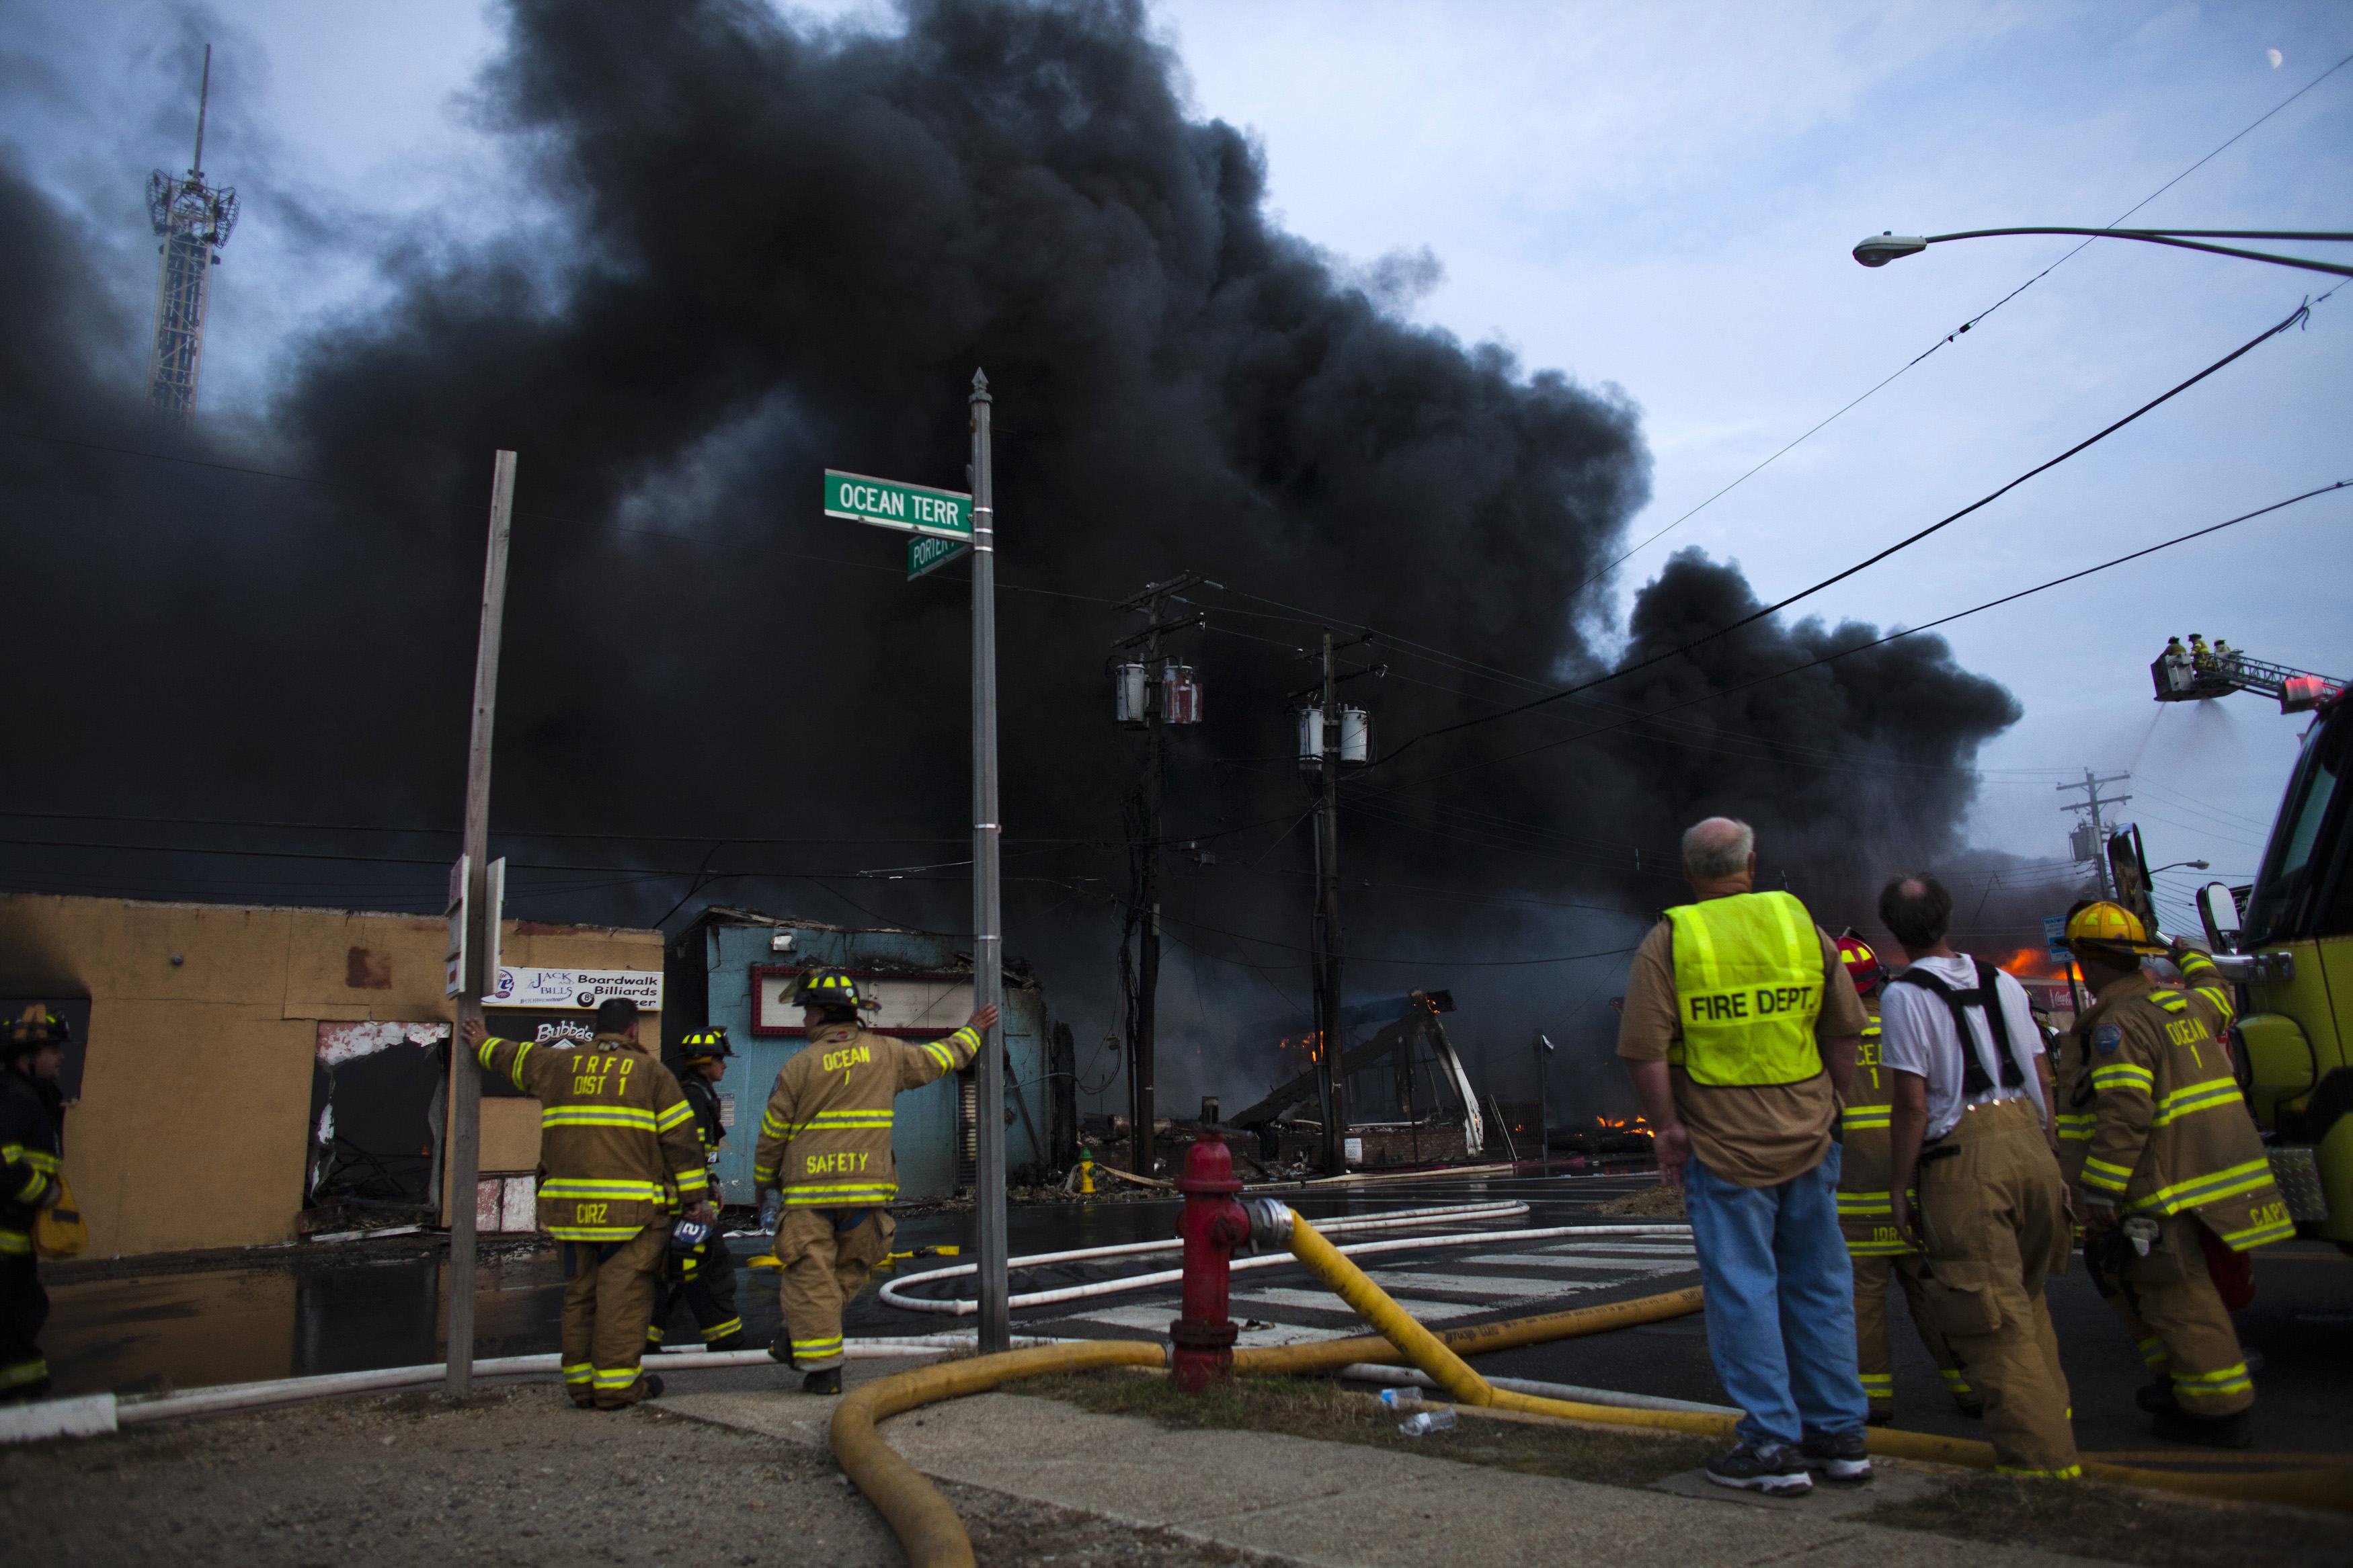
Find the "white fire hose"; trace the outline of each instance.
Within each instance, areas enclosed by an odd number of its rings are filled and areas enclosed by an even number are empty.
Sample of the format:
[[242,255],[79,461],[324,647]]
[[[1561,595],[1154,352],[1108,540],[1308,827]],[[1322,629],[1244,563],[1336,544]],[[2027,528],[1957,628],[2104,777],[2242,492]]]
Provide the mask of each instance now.
[[[203,1387],[167,1394],[122,1397],[106,1394],[38,1402],[0,1409],[0,1443],[101,1434],[131,1426],[322,1399],[436,1385],[447,1380],[446,1363],[426,1364]],[[976,1349],[976,1334],[950,1333],[845,1340],[844,1353],[850,1360],[924,1357]],[[645,1370],[653,1373],[777,1366],[765,1350],[712,1352],[695,1347],[682,1347],[646,1358]],[[560,1371],[560,1353],[476,1359],[472,1372],[482,1379],[553,1374]],[[1016,1337],[1011,1343],[1019,1348],[1064,1342],[1053,1338]]]
[[[1405,1237],[1351,1245],[1337,1249],[1347,1257],[1423,1248],[1488,1246],[1543,1239],[1650,1237],[1689,1237],[1688,1224],[1579,1226]],[[1181,1281],[1184,1273],[1180,1268],[1009,1297],[1008,1309],[1016,1310],[1130,1292]],[[977,1300],[909,1296],[909,1289],[934,1281],[976,1274],[976,1265],[964,1264],[908,1276],[886,1284],[881,1293],[882,1302],[906,1310],[966,1317],[978,1311]],[[1345,1227],[1360,1230],[1425,1225],[1436,1218],[1487,1219],[1526,1211],[1525,1205],[1457,1206],[1452,1209],[1335,1220],[1318,1226],[1324,1234]],[[1054,1264],[1181,1248],[1180,1241],[1131,1244],[1008,1259],[1008,1270]],[[1297,1264],[1287,1253],[1233,1258],[1229,1268],[1233,1272]]]

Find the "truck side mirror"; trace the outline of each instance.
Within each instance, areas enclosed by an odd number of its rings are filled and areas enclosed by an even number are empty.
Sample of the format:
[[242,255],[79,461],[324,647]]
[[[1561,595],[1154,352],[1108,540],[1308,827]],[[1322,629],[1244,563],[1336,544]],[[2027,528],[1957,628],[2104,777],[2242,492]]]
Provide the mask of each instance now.
[[2242,931],[2242,920],[2236,900],[2230,888],[2220,880],[2207,884],[2200,889],[2196,900],[2204,931],[2211,951],[2218,952],[2236,952]]

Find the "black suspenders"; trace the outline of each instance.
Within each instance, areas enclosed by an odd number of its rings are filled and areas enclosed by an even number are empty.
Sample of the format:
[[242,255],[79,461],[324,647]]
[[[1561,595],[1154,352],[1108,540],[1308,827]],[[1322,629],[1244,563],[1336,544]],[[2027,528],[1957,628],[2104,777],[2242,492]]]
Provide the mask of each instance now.
[[1984,1014],[1997,1048],[2002,1087],[2013,1089],[2022,1088],[2025,1079],[2012,1047],[1997,989],[1996,968],[1981,959],[1972,958],[1978,984],[1975,988],[1956,991],[1936,975],[1915,965],[1893,976],[1886,984],[1916,985],[1942,998],[1953,1017],[1962,1053],[1964,1093],[1970,1098],[1985,1094],[1994,1087],[1979,1059],[1967,1019],[1967,1009],[1977,1008]]

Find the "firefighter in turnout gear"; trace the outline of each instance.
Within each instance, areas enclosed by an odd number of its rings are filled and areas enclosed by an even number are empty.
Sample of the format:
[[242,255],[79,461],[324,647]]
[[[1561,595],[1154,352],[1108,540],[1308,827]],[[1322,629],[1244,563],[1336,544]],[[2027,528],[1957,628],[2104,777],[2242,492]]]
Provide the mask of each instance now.
[[2158,983],[2141,970],[2141,957],[2168,952],[2130,911],[2111,901],[2082,904],[2069,916],[2065,940],[2095,998],[2077,1026],[2083,1058],[2077,1080],[2068,1086],[2069,1110],[2090,1118],[2079,1179],[2090,1273],[2158,1378],[2139,1398],[2160,1438],[2232,1447],[2249,1447],[2253,1390],[2248,1366],[2207,1258],[2211,1248],[2234,1255],[2294,1237],[2293,1224],[2235,1078],[2226,1033],[2234,1015],[2232,997],[2208,956],[2177,939],[2169,950],[2184,979],[2180,986]]
[[541,1102],[542,1147],[537,1199],[537,1223],[561,1243],[567,1284],[562,1314],[560,1366],[575,1405],[611,1411],[659,1394],[659,1382],[640,1373],[656,1288],[668,1256],[673,1214],[709,1220],[707,1170],[693,1110],[671,1073],[638,1043],[638,1008],[628,999],[615,998],[597,1008],[594,1040],[579,1050],[489,1037],[479,1020],[468,1019],[463,1034],[485,1072],[497,1073]]
[[62,1097],[56,1082],[70,1028],[37,1003],[0,1028],[0,1403],[34,1398],[47,1393],[50,1373],[37,1342],[48,1314],[48,1300],[38,1276],[35,1236],[39,1215],[58,1205],[66,1194],[62,1176]]
[[782,1068],[764,1114],[753,1165],[756,1189],[781,1189],[782,1205],[775,1240],[785,1328],[769,1353],[804,1372],[804,1391],[829,1394],[840,1392],[843,1307],[862,1287],[870,1271],[887,1258],[895,1226],[885,1207],[897,1193],[892,1139],[894,1097],[968,1067],[1000,1016],[994,1005],[983,1007],[950,1037],[921,1045],[880,1035],[860,1026],[857,989],[848,973],[819,968],[803,974],[794,994],[803,1012],[807,1044]]
[[1895,1226],[1889,1189],[1892,1075],[1881,1065],[1879,997],[1884,973],[1874,952],[1852,928],[1837,941],[1838,953],[1868,1015],[1854,1073],[1840,1099],[1842,1152],[1838,1198],[1840,1221],[1852,1268],[1860,1378],[1870,1404],[1870,1424],[1886,1425],[1895,1415],[1889,1305],[1890,1283],[1899,1285],[1910,1317],[1951,1395],[1964,1414],[1975,1419],[1983,1409],[1927,1309],[1921,1284],[1921,1259],[1917,1247]]
[[[647,1334],[649,1351],[662,1349],[668,1325],[681,1301],[687,1307],[706,1349],[723,1352],[738,1348],[744,1329],[735,1306],[735,1277],[732,1256],[714,1221],[707,1239],[681,1254],[674,1248],[658,1290]],[[702,1144],[705,1168],[712,1175],[712,1200],[715,1210],[719,1202],[715,1166],[725,1134],[717,1088],[732,1053],[725,1026],[713,1026],[687,1034],[681,1043],[681,1089],[694,1113],[694,1121]]]
[[1922,1289],[1932,1315],[1978,1396],[1999,1472],[2027,1478],[2073,1481],[2083,1473],[2072,1424],[2072,1401],[2046,1293],[2049,1277],[2064,1272],[2073,1249],[2067,1186],[2055,1159],[2048,1117],[2052,1099],[2044,1042],[2022,984],[1991,964],[1950,946],[1951,894],[1936,878],[1924,874],[1894,878],[1881,892],[1879,917],[1909,961],[1883,990],[1881,1058],[1894,1083],[1890,1114],[1891,1191],[1897,1228],[1920,1244]]

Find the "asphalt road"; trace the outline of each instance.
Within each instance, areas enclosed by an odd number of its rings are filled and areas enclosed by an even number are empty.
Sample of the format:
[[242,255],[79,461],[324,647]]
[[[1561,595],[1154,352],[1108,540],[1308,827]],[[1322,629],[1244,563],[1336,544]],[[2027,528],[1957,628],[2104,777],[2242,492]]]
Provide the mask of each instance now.
[[[280,1255],[259,1267],[58,1282],[48,1346],[61,1393],[142,1390],[438,1361],[443,1260],[429,1249],[362,1258],[320,1248]],[[1519,1240],[1502,1234],[1475,1247],[1392,1252],[1365,1261],[1386,1288],[1427,1321],[1452,1326],[1646,1295],[1698,1282],[1688,1242],[1670,1237]],[[2258,1300],[2241,1318],[2242,1341],[2265,1361],[2258,1381],[2258,1443],[2270,1451],[2353,1453],[2353,1259],[2321,1243],[2289,1243],[2257,1255]],[[1695,1316],[1611,1334],[1502,1352],[1479,1362],[1488,1373],[1725,1404],[1707,1354],[1703,1320]],[[1351,1189],[1291,1188],[1281,1194],[1313,1219],[1502,1198],[1528,1204],[1525,1216],[1474,1223],[1480,1231],[1512,1232],[1568,1225],[1643,1222],[1595,1213],[1596,1204],[1648,1184],[1648,1177],[1505,1176],[1382,1182]],[[2131,1395],[2146,1376],[2125,1334],[2079,1269],[2053,1282],[2051,1298],[2073,1390],[2079,1440],[2088,1452],[2158,1452]],[[479,1354],[520,1354],[554,1349],[562,1288],[551,1249],[491,1259],[478,1301]],[[1249,1344],[1362,1331],[1351,1314],[1295,1265],[1237,1274],[1232,1310]],[[1177,1205],[1166,1202],[1018,1207],[1008,1219],[1016,1256],[1173,1236]],[[1160,1337],[1177,1309],[1172,1284],[1018,1313],[1017,1332],[1094,1337]],[[1894,1332],[1900,1423],[1917,1429],[1969,1436],[1978,1429],[1951,1405],[1898,1304]],[[900,1311],[870,1290],[852,1306],[846,1326],[852,1336],[970,1330],[972,1318]],[[1059,1265],[1016,1273],[1016,1294],[1175,1268],[1171,1253],[1092,1265]],[[765,1342],[779,1323],[772,1273],[739,1268],[739,1305],[754,1342]],[[899,1247],[970,1246],[970,1215],[937,1212],[901,1221]],[[970,1278],[914,1288],[929,1296],[971,1295]],[[902,1276],[956,1260],[905,1262]],[[736,1242],[739,1265],[761,1245]]]

